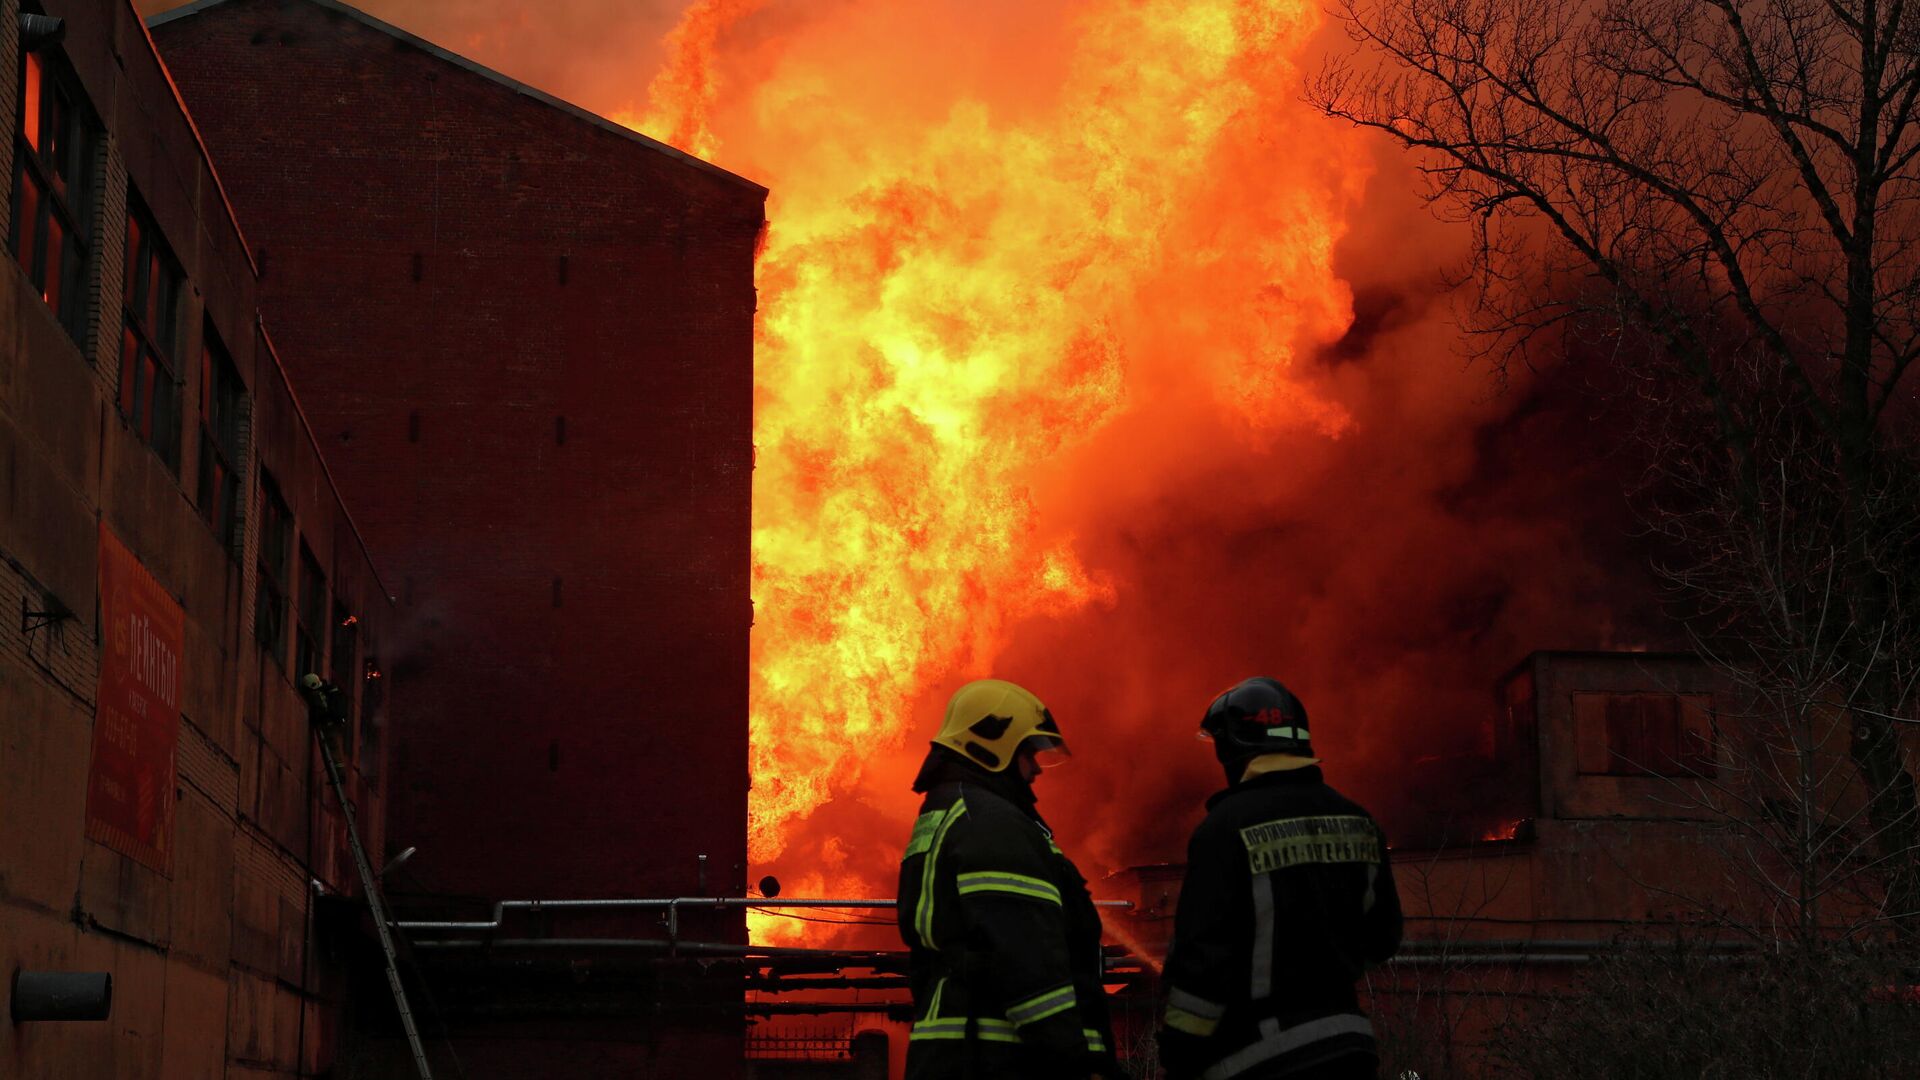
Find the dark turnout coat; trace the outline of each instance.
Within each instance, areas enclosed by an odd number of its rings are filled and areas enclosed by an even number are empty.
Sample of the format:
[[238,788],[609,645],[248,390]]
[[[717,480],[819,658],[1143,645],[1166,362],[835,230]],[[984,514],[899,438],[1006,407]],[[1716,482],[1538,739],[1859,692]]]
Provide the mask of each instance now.
[[907,1080],[1083,1077],[1110,1068],[1112,1037],[1102,980],[1101,921],[1080,874],[1055,843],[1018,778],[990,773],[937,749],[916,789],[927,793],[900,867],[898,927],[910,951],[910,975],[915,1011],[906,1067]]
[[1384,962],[1399,948],[1403,921],[1382,832],[1367,812],[1326,785],[1317,766],[1260,775],[1212,796],[1207,817],[1192,837],[1165,979],[1169,997],[1160,1038],[1162,1058],[1173,1080],[1288,1077],[1337,1062],[1359,1066],[1376,1053],[1371,1027],[1359,1009],[1355,984],[1367,966]]

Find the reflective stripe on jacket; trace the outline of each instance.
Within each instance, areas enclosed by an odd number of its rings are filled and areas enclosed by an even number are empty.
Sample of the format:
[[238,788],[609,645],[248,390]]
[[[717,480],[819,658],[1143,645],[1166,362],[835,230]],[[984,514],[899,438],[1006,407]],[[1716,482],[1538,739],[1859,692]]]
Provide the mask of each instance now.
[[1403,922],[1383,835],[1367,812],[1326,785],[1317,767],[1264,774],[1209,799],[1209,815],[1192,837],[1165,978],[1167,998],[1160,1038],[1163,1062],[1173,1080],[1225,1080],[1282,1077],[1334,1059],[1376,1053],[1371,1025],[1359,1011],[1355,983],[1367,966],[1384,962],[1398,949]]
[[988,788],[960,782],[938,784],[928,792],[900,865],[898,924],[909,951],[915,1010],[906,1074],[909,1080],[1060,1075],[1109,1053],[1112,1042],[1101,967],[1101,923],[1081,875],[1054,843],[1043,823]]

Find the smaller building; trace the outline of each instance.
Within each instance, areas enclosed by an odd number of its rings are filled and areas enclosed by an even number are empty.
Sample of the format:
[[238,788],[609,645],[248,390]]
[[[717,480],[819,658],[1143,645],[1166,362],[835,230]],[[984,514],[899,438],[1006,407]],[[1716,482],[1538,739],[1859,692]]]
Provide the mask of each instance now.
[[13,152],[0,180],[8,253],[0,262],[0,580],[0,831],[0,996],[11,996],[15,972],[99,972],[113,977],[109,1022],[0,1024],[0,1076],[37,1078],[286,1077],[324,1074],[333,1062],[348,957],[360,949],[358,886],[295,677],[313,671],[346,688],[353,718],[339,745],[366,840],[377,854],[384,839],[388,713],[381,657],[392,640],[392,606],[334,486],[258,312],[257,271],[208,158],[132,6],[118,0],[0,0],[0,141]]
[[[1503,679],[1484,727],[1480,753],[1408,762],[1405,781],[1423,815],[1388,833],[1411,938],[1605,937],[1620,927],[1674,915],[1674,902],[1652,898],[1652,883],[1683,894],[1691,883],[1709,897],[1718,888],[1698,849],[1711,835],[1702,825],[1725,816],[1711,789],[1728,749],[1720,714],[1736,707],[1733,689],[1721,675],[1690,654],[1541,652],[1532,655]],[[1136,901],[1132,930],[1150,952],[1168,940],[1183,867],[1163,865],[1130,869],[1127,890]]]
[[[1807,806],[1821,807],[1826,829],[1853,830],[1853,836],[1833,836],[1831,870],[1843,877],[1871,862],[1860,789],[1845,756],[1845,727],[1829,717],[1806,722],[1806,753],[1819,761],[1820,790],[1798,796],[1786,788],[1775,717],[1724,675],[1689,653],[1538,652],[1500,681],[1477,754],[1408,763],[1406,785],[1425,815],[1390,832],[1396,881],[1407,918],[1407,943],[1390,967],[1367,981],[1374,1013],[1404,1020],[1413,1013],[1470,1053],[1492,1023],[1513,1019],[1517,1001],[1567,986],[1596,955],[1626,938],[1686,933],[1717,949],[1723,926],[1778,926],[1781,892],[1761,882],[1789,880],[1775,837]],[[1154,962],[1166,955],[1184,867],[1172,864],[1131,868],[1116,893],[1135,902],[1133,912],[1115,919],[1117,936]],[[1822,924],[1860,914],[1838,890],[1820,910]]]

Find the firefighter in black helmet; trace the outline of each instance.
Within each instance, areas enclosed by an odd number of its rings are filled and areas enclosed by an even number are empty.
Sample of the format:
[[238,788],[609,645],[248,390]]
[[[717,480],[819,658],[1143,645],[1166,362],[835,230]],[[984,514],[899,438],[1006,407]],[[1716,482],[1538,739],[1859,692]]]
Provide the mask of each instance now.
[[1355,984],[1366,967],[1385,962],[1399,947],[1403,923],[1383,835],[1370,814],[1326,785],[1311,745],[1306,710],[1277,680],[1256,676],[1217,696],[1205,714],[1200,733],[1213,744],[1230,786],[1208,799],[1209,814],[1193,835],[1164,979],[1168,994],[1160,1037],[1161,1058],[1171,1080],[1343,1080],[1375,1077],[1379,1065],[1371,1026],[1359,1009]]
[[897,896],[899,930],[909,949],[914,1015],[906,1066],[906,1080],[1031,1080],[1120,1076],[1111,1052],[1112,1036],[1102,981],[1101,921],[1083,880],[1037,812],[1031,785],[1041,767],[1065,757],[1067,747],[1052,716],[1037,697],[1013,683],[982,679],[962,687],[949,702],[945,719],[912,789],[926,795],[903,857]]

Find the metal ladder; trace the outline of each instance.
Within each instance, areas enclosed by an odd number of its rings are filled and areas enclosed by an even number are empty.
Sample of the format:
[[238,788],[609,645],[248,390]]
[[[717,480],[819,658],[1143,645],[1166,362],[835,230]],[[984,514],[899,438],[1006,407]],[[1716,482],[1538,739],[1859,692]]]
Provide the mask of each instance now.
[[366,897],[385,959],[387,975],[400,1020],[421,1080],[432,1080],[431,1069],[403,985],[386,905],[379,881],[360,839],[354,806],[348,797],[341,768],[329,737],[331,731],[343,729],[347,722],[345,698],[339,688],[310,673],[303,677],[301,685],[309,705],[310,720],[328,776],[345,821],[349,844]]

